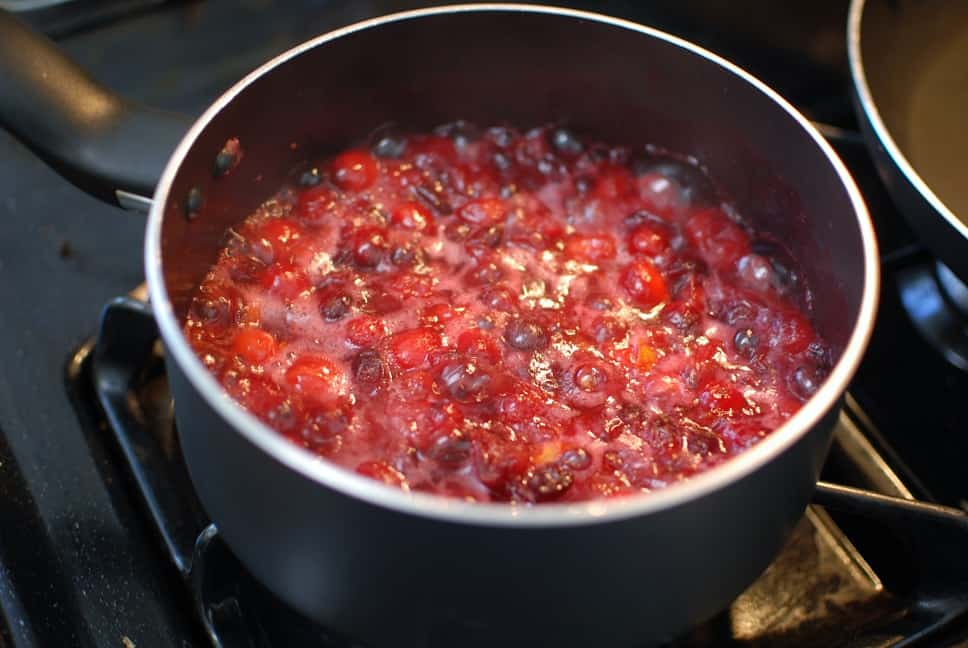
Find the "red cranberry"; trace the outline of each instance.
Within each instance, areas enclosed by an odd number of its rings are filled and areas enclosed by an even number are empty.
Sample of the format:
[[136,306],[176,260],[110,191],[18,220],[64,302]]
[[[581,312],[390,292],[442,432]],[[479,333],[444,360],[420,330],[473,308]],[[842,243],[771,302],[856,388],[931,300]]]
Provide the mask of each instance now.
[[375,346],[377,342],[387,335],[387,329],[385,323],[372,316],[364,315],[348,322],[346,328],[346,333],[348,341],[352,344],[358,347],[370,347]]
[[565,239],[564,253],[567,257],[587,261],[600,261],[614,258],[616,251],[614,240],[611,236],[604,234],[585,235],[579,234],[573,234]]
[[637,254],[643,254],[651,257],[655,257],[663,254],[668,251],[670,243],[667,229],[655,223],[647,223],[637,226],[629,235],[628,244],[630,252]]
[[297,359],[286,372],[285,376],[286,382],[294,388],[296,392],[323,405],[333,405],[346,394],[345,379],[341,370],[335,363],[326,358],[318,356],[304,356]]
[[270,333],[254,327],[247,327],[241,329],[235,338],[232,349],[247,363],[254,364],[262,362],[276,353],[276,340]]
[[634,303],[639,306],[648,309],[653,307],[668,299],[668,291],[662,275],[651,263],[645,260],[637,260],[628,265],[622,273],[620,281]]
[[412,201],[405,201],[395,208],[391,214],[391,223],[399,226],[405,229],[412,230],[421,231],[432,229],[434,225],[434,218],[431,212],[420,203]]
[[376,162],[369,153],[361,151],[349,151],[336,157],[332,162],[333,173],[336,184],[344,190],[361,191],[370,187],[376,180],[379,170]]
[[395,334],[390,340],[389,349],[391,356],[398,366],[407,369],[416,367],[426,362],[429,353],[440,346],[440,334],[432,328],[419,327]]
[[503,200],[488,198],[481,198],[467,203],[460,208],[457,213],[458,217],[465,222],[472,225],[485,226],[490,226],[498,224],[504,220],[507,208]]

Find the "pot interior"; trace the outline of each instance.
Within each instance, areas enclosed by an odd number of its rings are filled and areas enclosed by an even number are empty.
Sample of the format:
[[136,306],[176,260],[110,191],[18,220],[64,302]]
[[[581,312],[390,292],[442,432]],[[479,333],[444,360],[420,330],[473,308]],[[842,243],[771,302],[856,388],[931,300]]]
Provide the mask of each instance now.
[[[574,15],[494,8],[448,12],[377,23],[332,39],[322,39],[251,80],[214,115],[191,146],[169,188],[162,187],[158,195],[166,201],[161,253],[166,286],[177,315],[183,318],[195,288],[217,256],[225,231],[278,190],[295,168],[366,139],[375,128],[390,121],[404,130],[422,130],[461,118],[483,126],[506,123],[522,129],[561,120],[578,132],[616,144],[652,144],[696,157],[754,227],[770,233],[797,258],[813,294],[813,317],[817,329],[838,353],[846,345],[858,316],[864,285],[864,250],[857,212],[835,168],[808,132],[781,106],[745,78],[683,45],[621,25]],[[215,178],[214,159],[228,138],[239,138],[244,158],[227,176]],[[193,219],[186,218],[186,202],[193,189],[199,191],[203,202]]]

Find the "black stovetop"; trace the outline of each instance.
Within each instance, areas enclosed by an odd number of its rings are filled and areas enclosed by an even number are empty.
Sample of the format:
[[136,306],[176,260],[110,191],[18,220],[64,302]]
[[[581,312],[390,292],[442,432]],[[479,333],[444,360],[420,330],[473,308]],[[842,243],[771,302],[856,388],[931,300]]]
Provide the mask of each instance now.
[[[101,410],[93,398],[83,344],[95,332],[102,305],[142,282],[142,217],[105,206],[64,182],[13,140],[0,131],[0,304],[0,420],[0,646],[206,646],[209,642],[190,592],[161,542]],[[263,60],[312,35],[372,15],[415,5],[401,2],[258,1],[211,0],[197,3],[130,2],[130,11],[112,9],[96,21],[39,23],[59,35],[64,48],[103,81],[133,98],[196,115],[225,88]],[[883,195],[864,152],[847,138],[839,146],[861,182],[876,221],[886,265],[881,311],[871,349],[851,390],[855,402],[837,438],[853,438],[858,425],[872,442],[867,459],[831,462],[834,478],[869,474],[864,487],[890,487],[893,477],[869,477],[885,467],[871,457],[884,457],[915,495],[959,506],[968,496],[968,487],[960,469],[968,443],[960,417],[960,400],[968,391],[968,377],[945,363],[915,332],[900,307],[894,282],[898,273],[926,263],[923,252]],[[698,2],[605,2],[593,8],[663,27],[704,44],[746,66],[817,119],[852,129],[843,48],[846,1],[787,3],[783,15],[767,0],[745,0],[737,12]],[[709,645],[730,636],[735,645],[835,645],[880,645],[918,629],[904,591],[877,585],[892,580],[890,559],[865,572],[867,551],[853,552],[853,541],[871,534],[845,535],[819,511],[807,517],[791,547],[808,547],[807,560],[833,555],[848,567],[831,576],[819,562],[813,573],[825,579],[798,581],[815,594],[833,581],[851,589],[848,600],[832,596],[785,599],[761,582],[735,604],[727,630],[721,618],[684,641],[689,645]],[[231,569],[231,556],[207,561],[230,575],[212,585],[244,594],[212,594],[207,615],[232,619],[235,605],[259,609],[265,593]],[[245,637],[225,646],[301,645],[306,635],[273,635],[272,626],[290,617],[248,614]],[[776,625],[796,604],[801,625]],[[804,616],[802,610],[847,610],[843,616]],[[347,645],[317,628],[320,645]],[[145,419],[164,426],[163,407]],[[775,608],[756,608],[750,601],[777,601]],[[829,634],[805,635],[799,631],[819,627]],[[64,372],[69,358],[75,361],[69,381]],[[742,618],[773,619],[743,626]],[[198,529],[181,529],[180,543]],[[169,445],[160,461],[178,455]],[[734,627],[746,627],[751,634],[736,636]],[[915,625],[889,625],[900,618]]]

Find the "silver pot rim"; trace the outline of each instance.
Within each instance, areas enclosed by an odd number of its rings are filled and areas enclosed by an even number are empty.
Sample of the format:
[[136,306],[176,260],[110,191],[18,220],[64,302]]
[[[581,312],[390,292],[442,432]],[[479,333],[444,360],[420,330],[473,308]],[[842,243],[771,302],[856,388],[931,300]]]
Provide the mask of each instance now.
[[[364,21],[320,35],[277,56],[247,75],[217,99],[191,127],[171,156],[154,195],[147,225],[145,244],[145,265],[150,300],[170,362],[174,360],[207,404],[248,441],[272,458],[308,479],[359,500],[407,514],[472,525],[520,527],[566,527],[610,522],[650,514],[684,504],[729,486],[772,461],[801,439],[838,403],[861,360],[873,328],[879,289],[879,264],[875,234],[864,202],[849,172],[820,133],[800,113],[768,86],[738,67],[703,48],[672,35],[628,21],[589,12],[553,7],[522,4],[456,4],[396,13]],[[861,236],[864,261],[863,289],[857,320],[839,360],[817,393],[779,428],[741,454],[694,477],[653,492],[612,499],[527,506],[502,503],[474,503],[436,495],[402,491],[357,474],[318,457],[282,437],[228,396],[190,347],[183,334],[165,285],[161,253],[162,229],[170,188],[185,157],[208,124],[242,91],[260,77],[305,52],[352,33],[389,23],[451,13],[495,11],[527,12],[571,17],[629,30],[667,42],[711,62],[756,88],[799,124],[822,151],[848,193]]]

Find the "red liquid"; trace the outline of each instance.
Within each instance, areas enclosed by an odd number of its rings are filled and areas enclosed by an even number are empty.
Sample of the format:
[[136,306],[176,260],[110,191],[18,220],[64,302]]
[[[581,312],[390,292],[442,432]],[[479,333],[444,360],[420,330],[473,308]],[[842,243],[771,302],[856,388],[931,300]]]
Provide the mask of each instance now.
[[785,421],[815,390],[829,365],[828,354],[792,296],[804,291],[789,263],[753,252],[778,248],[758,245],[696,168],[669,156],[646,155],[584,142],[551,127],[522,134],[503,128],[472,134],[465,125],[444,134],[386,138],[372,149],[347,151],[320,168],[317,186],[284,190],[229,234],[227,246],[198,290],[184,330],[197,354],[234,398],[286,438],[339,465],[399,487],[476,500],[536,502],[583,500],[658,489],[715,465],[749,447]]

